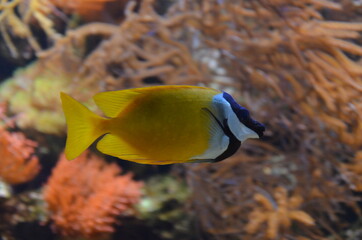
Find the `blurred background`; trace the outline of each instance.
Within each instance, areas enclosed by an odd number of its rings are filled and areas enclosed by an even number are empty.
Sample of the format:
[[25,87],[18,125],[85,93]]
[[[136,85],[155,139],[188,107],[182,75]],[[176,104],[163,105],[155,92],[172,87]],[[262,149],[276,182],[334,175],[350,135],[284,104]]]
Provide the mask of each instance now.
[[[238,240],[305,240],[312,239],[335,240],[362,240],[361,199],[362,181],[362,2],[357,0],[143,0],[0,0],[0,240],[52,239],[183,240]],[[63,155],[66,133],[66,127],[59,97],[60,90],[70,94],[93,110],[98,111],[91,99],[94,94],[104,91],[169,84],[183,84],[212,87],[232,94],[242,106],[247,107],[255,119],[265,124],[268,131],[262,139],[246,141],[236,155],[216,164],[178,164],[166,166],[141,165],[102,155],[93,148],[73,161],[67,161]]]

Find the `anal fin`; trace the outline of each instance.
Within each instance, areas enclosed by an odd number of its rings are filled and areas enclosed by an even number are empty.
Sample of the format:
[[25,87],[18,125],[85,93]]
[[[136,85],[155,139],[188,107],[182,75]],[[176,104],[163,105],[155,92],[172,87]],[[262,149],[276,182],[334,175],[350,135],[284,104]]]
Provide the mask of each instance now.
[[115,135],[111,134],[106,134],[97,144],[97,149],[101,152],[105,154],[117,157],[123,159],[133,161],[138,159],[140,160],[144,159],[145,160],[148,158],[137,152],[138,151],[129,145],[129,144],[119,137]]
[[117,136],[112,134],[106,134],[97,144],[97,149],[101,152],[105,154],[120,158],[121,159],[130,161],[142,164],[147,164],[162,165],[174,163],[174,162],[155,160],[143,155],[144,154],[140,153],[126,142],[124,140]]

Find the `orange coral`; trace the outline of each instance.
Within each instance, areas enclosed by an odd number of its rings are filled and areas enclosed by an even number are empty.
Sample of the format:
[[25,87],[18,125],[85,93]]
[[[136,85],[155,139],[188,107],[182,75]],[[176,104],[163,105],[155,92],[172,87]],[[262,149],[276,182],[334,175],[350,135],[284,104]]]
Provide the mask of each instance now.
[[[76,13],[78,14],[82,17],[86,19],[92,19],[99,18],[100,13],[103,11],[107,2],[115,2],[118,0],[50,0],[51,3],[67,12],[72,13]],[[123,4],[120,2],[128,2],[126,1],[119,1],[120,3],[118,4]]]
[[39,160],[34,154],[34,149],[37,145],[37,143],[33,141],[26,138],[23,133],[17,132],[10,132],[6,130],[6,127],[12,127],[14,123],[13,119],[8,118],[6,114],[7,107],[4,101],[0,105],[0,176],[1,179],[10,184],[18,184],[26,182],[32,179],[36,176],[40,169]]
[[3,126],[0,126],[0,177],[5,181],[10,184],[18,184],[26,182],[30,180],[36,176],[40,169],[39,161],[37,157],[33,155],[34,153],[34,148],[38,145],[34,141],[27,139],[23,134],[19,132],[15,132],[11,133],[6,130]]
[[266,235],[267,239],[275,239],[277,236],[280,229],[281,228],[287,229],[291,227],[291,223],[293,220],[304,224],[308,226],[312,226],[315,224],[313,219],[310,215],[303,211],[298,209],[301,204],[303,200],[301,196],[297,195],[288,198],[286,189],[281,187],[277,187],[275,191],[274,195],[276,202],[271,198],[268,198],[262,194],[258,193],[254,195],[255,201],[259,203],[263,207],[257,207],[250,213],[249,218],[249,222],[245,228],[249,234],[253,234],[260,230],[261,224],[265,223],[267,224]]
[[88,152],[86,152],[73,161],[67,161],[63,155],[62,155],[49,180],[44,194],[44,198],[47,203],[55,227],[62,235],[71,236],[78,236],[93,237],[103,233],[109,233],[115,231],[112,225],[116,223],[116,217],[121,214],[132,214],[132,204],[137,203],[141,195],[140,190],[142,183],[133,181],[131,174],[120,176],[121,170],[116,164],[108,164],[100,158]]

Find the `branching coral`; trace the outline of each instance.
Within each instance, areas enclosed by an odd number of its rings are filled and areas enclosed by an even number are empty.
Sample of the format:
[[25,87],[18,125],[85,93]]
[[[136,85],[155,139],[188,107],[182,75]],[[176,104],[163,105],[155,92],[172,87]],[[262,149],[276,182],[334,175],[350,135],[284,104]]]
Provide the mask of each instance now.
[[[249,108],[257,118],[267,124],[266,139],[277,151],[270,154],[268,149],[264,149],[266,157],[260,161],[260,155],[252,153],[240,154],[237,162],[234,157],[217,165],[206,165],[202,169],[190,167],[189,181],[195,192],[193,205],[199,214],[198,218],[206,231],[215,235],[217,239],[240,238],[262,239],[266,235],[263,230],[254,236],[240,230],[247,217],[246,207],[253,208],[253,204],[247,205],[253,197],[251,189],[261,189],[273,194],[277,185],[304,196],[303,207],[327,232],[312,230],[302,225],[297,228],[306,228],[305,236],[314,239],[325,237],[329,234],[338,235],[332,226],[340,226],[338,216],[348,209],[359,213],[355,198],[345,182],[353,186],[358,182],[350,168],[357,166],[357,162],[350,159],[362,145],[361,131],[362,121],[361,108],[362,104],[361,39],[362,24],[358,20],[347,18],[344,22],[337,16],[356,16],[355,12],[349,13],[339,2],[319,0],[292,1],[288,0],[224,1],[204,1],[183,1],[183,4],[175,4],[168,13],[170,16],[194,13],[193,17],[184,22],[183,36],[190,40],[186,42],[198,61],[204,61],[201,57],[205,50],[219,53],[209,60],[213,62],[205,72],[213,74],[211,83],[220,76],[231,81],[241,102]],[[296,237],[301,234],[292,230],[289,236]],[[214,178],[215,174],[229,179],[227,184],[224,179]],[[216,72],[209,69],[217,67],[224,71]],[[201,200],[204,195],[211,196],[206,200]],[[343,161],[351,167],[339,163]],[[214,216],[218,216],[222,221],[217,220]]]
[[138,202],[140,195],[140,190],[142,183],[133,181],[130,174],[120,176],[121,170],[116,164],[108,164],[100,158],[88,152],[86,152],[73,161],[69,161],[62,155],[49,180],[44,193],[44,198],[47,203],[55,227],[62,235],[73,236],[94,237],[102,233],[109,233],[114,231],[113,225],[117,223],[116,217],[120,215],[128,215],[133,213],[132,205]]
[[[362,24],[358,22],[339,22],[332,19],[325,20],[321,9],[328,11],[342,11],[342,5],[329,1],[284,1],[269,0],[247,1],[234,1],[230,0],[221,2],[217,1],[203,1],[199,7],[203,17],[198,24],[193,24],[192,27],[198,29],[204,36],[203,41],[211,47],[219,49],[224,55],[226,64],[232,64],[234,69],[240,69],[229,74],[241,80],[242,91],[250,91],[250,87],[261,89],[271,97],[282,99],[289,105],[320,124],[321,128],[325,126],[336,133],[342,142],[357,148],[362,145],[362,139],[359,133],[362,129],[361,95],[362,87],[362,73],[359,59],[362,54],[362,47],[357,44],[361,39]],[[174,13],[182,10],[177,11],[175,6]]]
[[263,162],[274,155],[279,156],[280,152],[276,149],[268,144],[259,144],[255,141],[254,144],[244,144],[244,150],[254,154],[246,154],[242,152],[220,163],[193,165],[188,168],[187,175],[188,184],[193,192],[193,197],[192,206],[196,213],[201,225],[205,231],[217,236],[218,238],[222,236],[234,236],[235,240],[246,235],[241,232],[247,222],[248,209],[251,209],[250,201],[253,197],[254,193],[254,188],[258,185],[262,185],[266,182],[273,184],[277,184],[277,180],[262,174],[264,167]]
[[[34,150],[37,145],[34,141],[27,139],[22,133],[18,132],[10,132],[6,130],[4,124],[3,126],[0,121],[0,178],[6,182],[10,184],[19,184],[24,183],[34,178],[38,173],[40,169],[39,159],[34,155]],[[2,119],[2,114],[0,109],[0,119]]]
[[[192,206],[196,213],[198,220],[205,231],[215,236],[215,239],[277,239],[276,236],[283,238],[303,236],[310,239],[322,239],[330,234],[338,234],[331,226],[338,225],[341,216],[347,207],[356,213],[360,213],[357,203],[358,199],[354,197],[346,186],[341,184],[341,177],[335,174],[335,169],[331,163],[323,159],[309,156],[302,152],[300,156],[293,153],[286,153],[281,151],[269,144],[255,141],[244,143],[240,153],[222,162],[215,164],[194,165],[188,168],[187,176],[188,182],[193,192]],[[286,189],[290,189],[293,194],[288,197]],[[323,232],[316,226],[323,226]]]
[[313,219],[310,215],[303,211],[298,209],[303,201],[303,198],[299,195],[294,195],[288,198],[286,189],[281,187],[276,188],[274,193],[275,201],[271,197],[267,197],[262,194],[258,193],[254,194],[254,200],[259,203],[262,207],[257,207],[250,213],[249,218],[249,223],[245,227],[246,231],[250,234],[254,234],[258,231],[260,232],[262,223],[267,223],[267,228],[265,234],[268,239],[274,239],[278,236],[278,232],[282,229],[288,230],[291,226],[292,221],[296,221],[309,226],[313,226],[315,224]]
[[60,19],[65,25],[68,22],[66,16],[59,11],[59,8],[66,13],[80,15],[83,19],[90,20],[97,20],[114,22],[118,17],[123,16],[123,12],[128,0],[75,0],[71,1],[63,0],[0,0],[0,33],[11,54],[15,58],[22,54],[19,49],[19,43],[18,39],[24,39],[37,54],[50,45],[44,46],[44,41],[37,36],[34,31],[38,26],[45,33],[49,44],[57,41],[62,35],[59,25]]
[[69,31],[65,37],[59,40],[53,48],[42,54],[43,59],[48,62],[53,62],[66,59],[70,52],[74,54],[74,49],[80,49],[88,39],[93,36],[101,37],[101,43],[91,49],[88,49],[89,55],[79,57],[83,60],[78,77],[81,81],[75,80],[78,89],[91,88],[96,92],[101,91],[144,86],[152,84],[196,84],[205,82],[197,67],[187,47],[174,39],[171,30],[178,27],[189,14],[185,16],[176,16],[173,18],[164,18],[156,13],[152,7],[152,1],[147,0],[142,2],[138,13],[132,12],[135,6],[135,2],[131,2],[126,10],[126,18],[118,27],[113,25],[96,23],[89,24],[72,31]]
[[[47,16],[52,13],[53,5],[47,0],[31,0],[27,1],[21,0],[1,0],[0,5],[0,32],[13,57],[17,57],[19,53],[16,46],[13,41],[13,36],[21,38],[27,39],[30,45],[34,50],[39,51],[42,49],[38,41],[31,31],[30,27],[31,23],[35,20],[49,37],[54,40],[58,38],[59,34],[55,31],[53,21]],[[17,13],[16,12],[20,13],[20,17]]]
[[[135,2],[129,4],[125,20],[119,26],[102,23],[91,23],[67,32],[66,36],[57,40],[54,47],[39,54],[41,58],[34,64],[24,70],[20,70],[1,87],[1,99],[6,100],[10,103],[10,110],[16,114],[21,113],[16,123],[22,128],[34,128],[42,133],[59,134],[64,132],[64,120],[60,105],[59,92],[63,91],[75,96],[84,102],[88,102],[93,95],[101,91],[145,86],[155,84],[198,84],[205,83],[205,79],[201,74],[188,49],[172,37],[171,30],[178,27],[186,16],[166,19],[155,12],[150,1],[143,1],[138,14],[134,12]],[[99,44],[88,44],[91,39],[98,39]]]
[[[54,47],[40,54],[40,66],[47,68],[53,66],[69,67],[71,74],[59,86],[65,86],[64,90],[84,101],[99,91],[138,87],[156,84],[203,84],[222,89],[230,86],[243,105],[251,109],[256,118],[267,124],[266,143],[248,141],[238,155],[219,163],[187,166],[188,183],[194,191],[192,206],[204,231],[221,239],[262,239],[275,237],[298,239],[308,238],[315,239],[324,238],[335,233],[334,228],[342,228],[340,216],[348,208],[359,214],[359,209],[356,205],[357,198],[351,194],[351,189],[359,191],[360,187],[359,169],[360,157],[356,152],[362,147],[362,102],[361,39],[362,24],[345,16],[357,16],[356,12],[348,13],[339,2],[323,0],[224,0],[176,1],[164,16],[157,14],[152,7],[152,0],[143,0],[138,12],[134,11],[135,3],[131,2],[126,10],[124,22],[119,25],[100,23],[91,23],[67,32],[65,36],[57,40]],[[16,85],[28,87],[27,94],[37,89],[30,80]],[[53,220],[60,225],[77,216],[66,213],[62,220]],[[263,211],[264,217],[260,217],[257,225],[250,217]],[[42,109],[41,100],[33,100],[32,108]],[[78,208],[67,202],[56,202],[73,210]],[[68,226],[63,233],[73,235],[75,230]],[[303,213],[299,205],[298,195],[303,196]],[[323,225],[323,231],[313,226],[311,215],[316,225]],[[50,111],[59,112],[58,101]],[[295,194],[288,198],[285,189]],[[262,230],[261,225],[267,225],[267,231]],[[266,200],[265,192],[271,194]],[[344,21],[337,17],[343,15]],[[272,201],[276,206],[270,207]]]

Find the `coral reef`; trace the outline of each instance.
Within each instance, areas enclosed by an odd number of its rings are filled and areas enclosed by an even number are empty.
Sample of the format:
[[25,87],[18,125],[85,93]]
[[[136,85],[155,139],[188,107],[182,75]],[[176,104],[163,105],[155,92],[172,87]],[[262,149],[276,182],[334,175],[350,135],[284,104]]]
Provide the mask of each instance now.
[[6,81],[1,88],[0,99],[10,102],[10,111],[16,114],[21,113],[16,123],[21,129],[33,128],[41,132],[51,134],[59,134],[64,133],[64,120],[58,95],[61,90],[75,96],[84,103],[91,103],[91,97],[96,93],[107,90],[117,90],[132,87],[138,87],[157,84],[192,84],[196,85],[206,83],[206,79],[202,76],[187,47],[174,39],[171,30],[179,25],[184,18],[178,16],[173,19],[165,19],[154,11],[149,0],[142,3],[138,13],[133,12],[137,2],[130,3],[126,12],[126,18],[119,26],[103,23],[91,23],[67,32],[66,36],[59,39],[51,49],[39,53],[40,58],[36,63],[16,72],[14,76]]
[[[202,18],[199,23],[192,25],[192,30],[199,29],[201,41],[214,49],[218,49],[225,56],[224,63],[232,67],[230,74],[235,79],[239,79],[241,84],[235,85],[245,94],[249,94],[261,90],[270,97],[274,99],[284,99],[289,106],[312,119],[320,125],[334,131],[341,142],[357,148],[362,145],[362,140],[359,133],[362,129],[361,112],[361,83],[362,75],[359,58],[362,54],[362,47],[358,45],[361,38],[362,24],[358,22],[337,21],[333,19],[325,19],[322,11],[333,12],[343,11],[342,5],[329,1],[275,1],[271,0],[249,1],[234,1],[230,0],[225,2],[211,1],[201,1],[201,4],[189,3],[190,5],[178,5],[170,12],[173,14],[182,13],[190,8],[199,9]],[[250,91],[251,86],[254,90]]]
[[24,183],[34,178],[38,174],[40,167],[38,157],[34,155],[37,143],[31,140],[26,138],[24,134],[20,132],[9,132],[6,128],[7,126],[13,124],[9,121],[6,121],[5,114],[5,106],[0,106],[0,174],[0,178],[4,181],[10,184],[14,185]]
[[[203,227],[217,239],[255,239],[296,237],[300,236],[316,239],[332,235],[337,236],[342,227],[340,216],[350,211],[358,215],[360,210],[357,204],[359,198],[352,192],[358,190],[359,180],[358,173],[360,158],[357,152],[362,147],[361,130],[361,60],[361,25],[358,21],[347,17],[341,20],[341,16],[358,15],[347,10],[343,4],[331,1],[314,1],[264,0],[250,1],[185,1],[174,4],[168,12],[166,16],[189,16],[184,20],[180,35],[172,36],[183,36],[182,41],[188,46],[197,62],[209,61],[202,74],[210,75],[210,85],[224,88],[217,83],[222,80],[230,83],[240,97],[240,101],[250,109],[258,119],[267,124],[266,144],[257,145],[254,141],[244,147],[244,152],[233,158],[216,165],[191,166],[188,173],[189,183],[195,192],[193,206]],[[247,231],[244,226],[248,224],[249,211],[258,202],[252,201],[257,193],[273,196],[278,186],[287,189],[289,194],[303,195],[302,210],[322,228],[317,229],[311,224],[299,224],[297,228],[289,227],[289,224],[280,224],[282,231],[276,227],[270,228],[253,236],[254,231]],[[267,233],[270,229],[274,229],[273,234]]]
[[[79,14],[88,23],[69,30],[61,37],[52,33],[53,24],[44,25],[40,19],[49,19],[48,5],[38,8],[39,0],[26,1],[15,0],[0,2],[0,29],[3,40],[15,55],[17,38],[26,38],[37,52],[37,62],[17,74],[1,86],[0,98],[8,102],[12,113],[16,114],[16,125],[23,129],[34,129],[49,134],[64,133],[64,125],[58,95],[58,91],[65,91],[91,106],[90,98],[100,91],[166,84],[206,85],[233,93],[244,106],[249,108],[256,118],[267,125],[266,137],[260,141],[247,141],[236,156],[215,164],[193,164],[185,166],[174,166],[175,170],[183,167],[192,195],[188,205],[197,220],[197,239],[254,239],[356,239],[360,236],[361,214],[362,114],[362,73],[361,69],[362,41],[361,9],[357,1],[307,0],[296,1],[288,0],[184,0],[169,1],[170,7],[159,13],[154,9],[159,2],[148,0],[139,1],[104,0],[74,1],[49,1],[68,14]],[[66,162],[62,157],[44,192],[55,228],[62,235],[82,235],[87,237],[114,230],[115,219],[139,199],[140,183],[134,183],[129,176],[118,176],[120,170],[99,160],[88,152],[76,161]],[[181,205],[186,199],[183,188],[177,188],[171,180],[155,178],[159,185],[149,180],[145,198],[139,204],[140,217],[156,234],[166,239],[182,238],[189,239],[184,233],[190,229],[188,214],[182,215]],[[91,22],[96,10],[100,17],[103,12],[108,14],[113,3],[124,5],[128,1],[123,21]],[[32,31],[34,20],[55,41],[53,47],[43,51]],[[23,8],[31,20],[26,20],[20,8],[25,2],[36,4]],[[124,196],[123,185],[132,188],[133,194]],[[171,221],[175,222],[171,232],[166,229]]]
[[[319,239],[331,235],[339,236],[337,232],[342,230],[343,225],[338,225],[344,212],[351,211],[360,214],[357,197],[353,195],[348,186],[341,182],[341,176],[335,173],[335,167],[323,159],[318,160],[310,156],[299,156],[294,153],[284,153],[270,144],[251,141],[245,144],[237,155],[220,163],[214,164],[193,165],[187,168],[187,174],[188,184],[193,190],[191,206],[195,211],[202,228],[216,239],[265,239],[276,239],[289,236]],[[315,226],[322,226],[323,230]]]
[[134,212],[132,205],[138,202],[141,194],[140,189],[143,184],[132,180],[132,175],[128,174],[120,176],[121,170],[116,164],[108,164],[99,157],[88,152],[86,152],[73,161],[67,161],[64,155],[62,155],[47,184],[44,193],[44,198],[48,206],[51,218],[57,231],[63,235],[68,236],[73,236],[94,237],[103,233],[110,233],[114,231],[113,225],[117,223],[116,217],[120,215],[129,215]]

